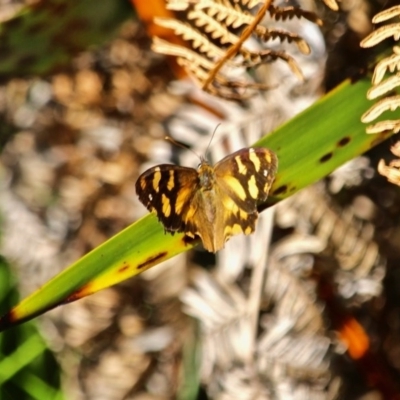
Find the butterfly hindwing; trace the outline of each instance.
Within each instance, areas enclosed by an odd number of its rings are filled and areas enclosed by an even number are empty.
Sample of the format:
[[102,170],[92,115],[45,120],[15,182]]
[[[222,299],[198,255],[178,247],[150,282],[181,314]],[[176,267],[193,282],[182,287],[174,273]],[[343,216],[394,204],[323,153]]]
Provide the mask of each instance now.
[[254,232],[256,224],[258,217],[258,212],[256,211],[249,213],[244,214],[242,210],[237,210],[236,213],[225,213],[224,236],[224,243],[231,237],[238,234],[242,233],[248,235]]

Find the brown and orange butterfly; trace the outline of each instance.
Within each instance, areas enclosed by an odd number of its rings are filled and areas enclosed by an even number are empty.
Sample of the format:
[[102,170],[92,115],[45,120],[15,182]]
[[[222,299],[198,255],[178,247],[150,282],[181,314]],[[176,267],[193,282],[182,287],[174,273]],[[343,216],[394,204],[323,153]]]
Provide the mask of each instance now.
[[248,235],[254,232],[256,222],[258,217],[257,204],[265,201],[276,174],[278,161],[276,155],[270,150],[263,148],[244,148],[226,157],[213,166],[202,158],[198,170],[190,168],[167,164],[158,165],[145,171],[138,179],[136,183],[136,191],[139,199],[151,212],[155,212],[167,232],[183,232],[191,238],[200,237],[206,250],[213,252],[220,250],[231,236],[241,233]]

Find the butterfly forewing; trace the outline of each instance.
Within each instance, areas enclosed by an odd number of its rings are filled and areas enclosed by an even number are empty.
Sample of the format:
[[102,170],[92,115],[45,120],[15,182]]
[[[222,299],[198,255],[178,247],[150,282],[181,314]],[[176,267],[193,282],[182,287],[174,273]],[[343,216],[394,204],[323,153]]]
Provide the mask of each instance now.
[[138,179],[136,183],[136,191],[141,202],[146,206],[148,210],[156,213],[158,218],[163,224],[166,230],[171,231],[185,231],[185,225],[183,216],[188,213],[194,195],[199,182],[199,177],[196,169],[167,164],[162,164],[145,171]]
[[215,165],[214,169],[217,184],[228,196],[232,198],[239,208],[246,212],[250,213],[256,211],[257,204],[265,201],[275,176],[277,168],[277,158],[275,154],[268,149],[260,148],[249,148],[240,150],[226,157]]

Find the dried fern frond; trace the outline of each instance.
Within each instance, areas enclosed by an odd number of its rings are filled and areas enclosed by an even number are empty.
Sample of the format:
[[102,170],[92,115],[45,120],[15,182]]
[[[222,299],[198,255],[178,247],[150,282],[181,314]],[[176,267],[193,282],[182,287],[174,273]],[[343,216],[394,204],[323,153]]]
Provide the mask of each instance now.
[[[307,255],[317,252],[319,253],[324,247],[321,241],[317,238],[318,244],[312,237],[305,235],[292,235],[275,246],[272,254],[271,261],[268,266],[268,270],[264,293],[264,306],[271,304],[275,304],[274,314],[276,315],[276,321],[281,319],[286,322],[290,321],[291,331],[297,335],[310,335],[321,334],[324,329],[324,325],[321,313],[321,309],[316,303],[316,297],[307,287],[302,285],[301,281],[298,277],[306,264],[308,268],[312,268],[312,259]],[[301,243],[300,248],[297,244]]]
[[[242,3],[250,8],[255,7],[255,6],[263,3],[265,1],[263,0],[242,0]],[[328,7],[334,11],[338,11],[339,9],[338,2],[337,4],[336,0],[323,0],[323,1],[327,7]],[[179,1],[181,0],[176,0]]]
[[388,71],[392,73],[400,70],[400,46],[393,46],[393,55],[384,59],[377,64],[375,68],[372,80],[372,83],[375,85],[380,83]]
[[234,283],[229,283],[218,274],[211,274],[197,269],[193,276],[193,287],[186,290],[181,297],[187,313],[198,319],[201,330],[202,354],[201,377],[207,391],[211,398],[226,399],[241,399],[245,400],[277,398],[295,398],[299,400],[328,399],[336,398],[331,394],[338,392],[340,384],[331,367],[330,359],[332,348],[332,342],[326,331],[322,314],[323,308],[316,300],[315,287],[301,281],[292,270],[300,270],[305,258],[309,261],[308,253],[322,251],[325,247],[321,239],[303,236],[292,237],[278,243],[272,251],[268,265],[262,261],[266,270],[265,282],[261,286],[261,306],[256,309],[257,320],[256,329],[252,328],[251,303],[254,287],[251,285],[245,289]]
[[380,174],[386,177],[388,181],[400,187],[400,142],[398,142],[390,148],[394,155],[398,157],[397,159],[393,160],[387,165],[383,159],[379,162],[378,166],[378,170]]
[[[368,91],[367,96],[370,99],[374,99],[380,96],[390,92],[400,85],[400,73],[395,75],[394,75],[381,82],[377,84]],[[394,109],[391,110],[394,111]]]
[[334,11],[338,11],[339,9],[338,3],[334,0],[323,0],[326,5],[331,9]]
[[319,25],[322,25],[322,21],[312,12],[307,11],[300,8],[292,7],[293,6],[285,7],[275,7],[272,3],[268,10],[270,15],[277,21],[281,20],[284,21],[288,19],[299,18],[304,18],[310,21]]
[[184,311],[201,322],[203,349],[202,375],[208,378],[216,367],[227,370],[232,363],[244,363],[248,358],[248,348],[253,347],[248,344],[252,341],[250,319],[247,312],[247,299],[237,286],[224,284],[207,273],[199,269],[194,272],[193,277],[194,288],[189,288],[185,290],[181,297],[184,307]]
[[[367,123],[372,121],[378,117],[384,112],[388,110],[395,111],[400,105],[400,94],[395,96],[390,96],[383,99],[378,102],[373,106],[365,113],[363,114],[362,119],[363,122]],[[400,119],[395,121],[383,121],[384,125],[381,122],[367,128],[367,133],[377,133],[377,126],[388,126],[392,125],[392,129],[396,134],[400,129]]]
[[[396,23],[383,26],[372,33],[361,42],[361,47],[370,47],[374,46],[389,37],[393,36],[394,40],[399,40],[400,36],[400,28],[399,23]],[[393,18],[400,16],[400,6],[394,6],[390,8],[379,13],[373,17],[372,22],[376,24],[381,23]]]
[[[212,275],[203,271],[197,271],[193,277],[193,288],[185,291],[182,297],[187,312],[199,320],[202,334],[202,379],[207,388],[207,393],[213,398],[250,400],[254,399],[285,398],[285,389],[296,394],[296,399],[306,400],[315,399],[329,399],[328,391],[333,382],[330,362],[331,340],[326,334],[321,314],[323,308],[316,305],[315,297],[293,274],[286,270],[283,252],[279,249],[272,252],[272,260],[269,264],[265,284],[262,291],[263,306],[258,324],[257,335],[253,337],[249,315],[249,301],[243,290],[236,285],[222,282]],[[293,258],[293,253],[285,258]]]
[[241,99],[250,96],[249,90],[270,89],[267,85],[256,84],[243,74],[246,70],[254,68],[271,61],[281,60],[285,62],[299,79],[304,79],[301,71],[293,57],[284,50],[263,49],[259,50],[247,46],[247,39],[254,38],[261,42],[276,40],[283,42],[294,43],[303,54],[310,54],[310,49],[306,41],[297,34],[273,27],[263,26],[261,22],[267,14],[272,20],[281,21],[296,18],[304,18],[317,24],[321,23],[320,19],[313,13],[297,7],[280,7],[273,4],[275,0],[246,0],[236,1],[202,0],[197,1],[185,0],[170,0],[167,4],[167,8],[180,12],[181,19],[155,19],[156,23],[172,30],[188,43],[188,47],[169,45],[155,37],[152,47],[154,51],[177,57],[177,61],[188,73],[196,79],[203,90],[227,99]]
[[278,38],[282,42],[286,41],[290,43],[294,42],[297,46],[300,52],[307,55],[310,53],[310,48],[307,42],[298,35],[290,32],[277,29],[270,30],[263,26],[258,26],[255,31],[256,35],[260,38],[266,41],[270,39],[272,40]]
[[288,65],[292,71],[299,79],[303,79],[303,75],[301,71],[293,57],[288,54],[284,52],[268,50],[262,51],[258,53],[251,53],[244,50],[243,53],[244,61],[244,65],[251,67],[255,67],[270,60],[274,61],[278,59],[285,61]]
[[[400,85],[400,47],[394,46],[392,55],[382,60],[376,65],[372,81],[372,87],[367,94],[367,98],[372,100],[380,96],[388,95],[370,108],[361,118],[362,122],[369,123],[376,119],[384,112],[388,110],[395,111],[399,106],[400,96],[396,95],[391,95]],[[397,42],[400,38],[400,21],[382,26],[373,32],[361,42],[361,46],[366,48],[374,46],[391,37]],[[367,127],[367,133],[378,133],[390,130],[396,133],[400,131],[400,119],[394,120],[387,120],[376,123]],[[390,19],[400,17],[400,6],[394,6],[376,15],[372,21],[375,23],[385,22]],[[397,73],[384,79],[387,72],[393,73],[397,71]]]
[[[294,224],[300,232],[314,235],[326,243],[326,254],[335,257],[340,269],[336,271],[331,271],[338,286],[339,292],[346,298],[356,298],[363,301],[379,294],[382,289],[382,280],[384,276],[385,261],[379,254],[378,244],[373,240],[373,226],[366,222],[362,222],[357,219],[351,209],[340,212],[333,207],[321,190],[314,187],[304,190],[287,200],[277,207],[278,221],[286,221],[284,225]],[[314,206],[309,208],[311,201]],[[291,223],[288,218],[291,213]]]

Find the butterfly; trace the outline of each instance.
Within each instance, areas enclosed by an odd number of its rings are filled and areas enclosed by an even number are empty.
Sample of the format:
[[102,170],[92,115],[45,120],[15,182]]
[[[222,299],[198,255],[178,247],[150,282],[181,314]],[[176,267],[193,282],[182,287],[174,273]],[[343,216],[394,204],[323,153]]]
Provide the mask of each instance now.
[[225,243],[231,236],[242,233],[247,235],[254,232],[258,216],[257,205],[265,201],[276,174],[278,163],[277,156],[271,150],[263,148],[244,148],[227,156],[212,167],[203,157],[197,169],[168,164],[162,164],[149,169],[140,175],[136,183],[136,192],[141,202],[146,206],[148,210],[155,213],[167,232],[183,232],[191,238],[200,237],[205,249],[214,253],[224,247]]

